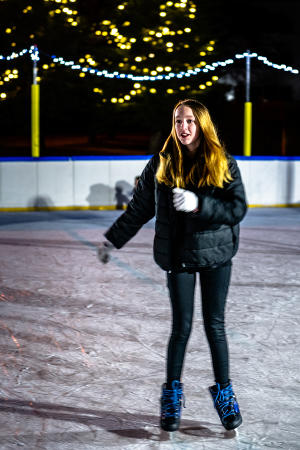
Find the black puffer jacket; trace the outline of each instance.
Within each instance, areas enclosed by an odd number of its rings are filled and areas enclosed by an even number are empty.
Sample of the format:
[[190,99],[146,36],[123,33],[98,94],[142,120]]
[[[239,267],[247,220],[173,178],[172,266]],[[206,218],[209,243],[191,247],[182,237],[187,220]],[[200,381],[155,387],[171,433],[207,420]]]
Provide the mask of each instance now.
[[216,267],[230,260],[237,253],[239,236],[239,223],[243,218],[247,209],[244,190],[239,170],[235,160],[229,155],[229,167],[233,180],[222,188],[210,187],[203,188],[187,187],[199,197],[199,207],[197,213],[189,213],[177,212],[174,207],[172,189],[163,184],[157,182],[155,175],[159,162],[159,155],[155,155],[149,161],[142,174],[133,198],[130,202],[127,209],[115,222],[104,235],[116,248],[120,248],[134,236],[142,226],[156,215],[154,246],[154,258],[157,264],[164,270],[194,270],[205,267]]

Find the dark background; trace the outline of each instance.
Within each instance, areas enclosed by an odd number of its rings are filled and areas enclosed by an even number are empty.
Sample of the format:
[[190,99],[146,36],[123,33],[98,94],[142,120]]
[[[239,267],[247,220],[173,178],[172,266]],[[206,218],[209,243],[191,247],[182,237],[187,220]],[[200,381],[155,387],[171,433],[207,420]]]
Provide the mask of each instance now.
[[[81,23],[76,27],[69,27],[63,14],[50,17],[49,10],[63,6],[50,1],[31,0],[31,13],[23,13],[24,3],[17,0],[1,0],[0,5],[1,41],[0,54],[7,55],[36,43],[40,49],[39,74],[41,78],[41,156],[54,155],[99,154],[139,154],[157,152],[170,131],[172,107],[179,99],[189,97],[197,98],[209,108],[220,135],[230,153],[240,155],[243,151],[243,113],[245,97],[245,59],[223,68],[184,81],[191,86],[183,92],[178,92],[178,80],[155,82],[151,86],[157,88],[157,94],[144,93],[128,103],[112,104],[110,98],[129,92],[133,83],[125,80],[105,79],[90,75],[80,79],[77,72],[57,65],[49,70],[42,70],[43,63],[49,64],[53,54],[77,61],[82,55],[91,54],[98,63],[97,69],[118,70],[124,52],[96,37],[94,32],[100,22],[108,17],[120,26],[126,20],[130,20],[129,35],[137,37],[137,43],[128,54],[133,62],[135,56],[149,51],[141,38],[143,28],[157,27],[157,11],[163,2],[155,0],[150,3],[145,0],[129,0],[125,11],[119,12],[117,8],[121,1],[80,0],[66,5],[78,11]],[[173,25],[182,27],[192,25],[192,32],[185,39],[190,45],[189,49],[178,50],[171,56],[157,50],[155,65],[172,65],[174,71],[186,70],[183,61],[195,65],[202,59],[198,51],[211,40],[216,41],[215,50],[204,58],[208,64],[218,60],[222,61],[248,49],[266,57],[272,62],[300,69],[299,44],[299,1],[264,0],[238,1],[203,0],[194,2],[197,6],[197,19],[188,22],[182,13],[174,10]],[[253,104],[253,139],[252,154],[257,155],[299,155],[298,122],[300,110],[300,97],[299,76],[269,67],[252,58],[251,63],[251,100]],[[0,75],[8,68],[18,68],[19,78],[0,87],[0,92],[7,92],[7,98],[0,102],[1,125],[0,156],[30,156],[30,86],[32,82],[32,61],[26,56],[12,61],[0,61]],[[207,90],[201,92],[197,86],[216,74],[220,80]],[[95,86],[103,90],[103,95],[93,93]],[[168,87],[175,89],[175,94],[165,94]],[[7,27],[13,28],[11,34],[4,33]],[[148,88],[150,83],[140,82]]]

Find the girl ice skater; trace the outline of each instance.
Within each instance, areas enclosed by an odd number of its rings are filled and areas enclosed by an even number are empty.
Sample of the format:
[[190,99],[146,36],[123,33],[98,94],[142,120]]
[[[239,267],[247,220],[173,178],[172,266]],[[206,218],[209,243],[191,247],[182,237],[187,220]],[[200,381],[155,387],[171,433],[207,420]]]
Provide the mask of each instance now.
[[195,282],[198,273],[200,280],[204,326],[211,353],[215,384],[209,388],[214,404],[223,425],[227,430],[235,429],[243,422],[229,376],[229,362],[224,320],[224,313],[231,272],[231,259],[237,253],[239,236],[239,223],[243,218],[247,209],[244,190],[239,170],[235,160],[226,153],[217,136],[216,130],[206,107],[196,100],[188,99],[178,102],[174,108],[171,133],[159,154],[153,156],[144,169],[133,197],[126,210],[114,223],[105,234],[107,240],[100,245],[98,252],[101,262],[107,262],[112,248],[120,248],[130,240],[146,222],[155,216],[154,260],[166,273],[172,311],[172,331],[168,342],[166,372],[166,382],[162,385],[160,427],[167,431],[176,431],[180,424],[181,409],[183,402],[183,385],[181,378],[186,346],[190,335],[193,313]]

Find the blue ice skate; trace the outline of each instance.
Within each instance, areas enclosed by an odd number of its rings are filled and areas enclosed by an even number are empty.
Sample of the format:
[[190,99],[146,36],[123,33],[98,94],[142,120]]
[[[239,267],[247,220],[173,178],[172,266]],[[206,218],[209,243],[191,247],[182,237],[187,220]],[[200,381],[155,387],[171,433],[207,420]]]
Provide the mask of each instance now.
[[160,424],[162,429],[166,431],[176,431],[179,427],[180,423],[181,411],[181,407],[185,406],[184,401],[183,384],[176,380],[172,381],[172,389],[167,389],[165,383],[162,387],[161,406],[161,413]]
[[232,389],[231,382],[226,388],[221,389],[219,382],[215,385],[208,388],[211,394],[213,399],[214,405],[219,415],[221,421],[224,427],[228,430],[232,430],[238,427],[242,422],[242,418],[239,409],[238,403],[235,395]]

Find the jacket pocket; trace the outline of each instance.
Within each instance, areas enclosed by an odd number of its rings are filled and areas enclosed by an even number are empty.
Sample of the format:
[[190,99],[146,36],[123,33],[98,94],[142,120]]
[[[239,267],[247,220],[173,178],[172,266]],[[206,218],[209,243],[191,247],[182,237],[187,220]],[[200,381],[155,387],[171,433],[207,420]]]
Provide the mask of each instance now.
[[187,267],[192,266],[210,266],[223,263],[231,259],[234,253],[234,240],[232,227],[226,225],[222,225],[215,229],[195,232],[193,233],[187,233],[184,238],[183,244],[178,253],[180,262],[185,264]]

